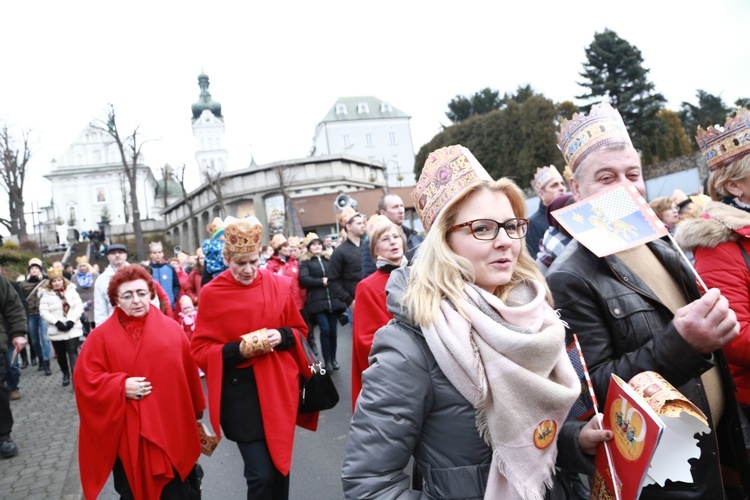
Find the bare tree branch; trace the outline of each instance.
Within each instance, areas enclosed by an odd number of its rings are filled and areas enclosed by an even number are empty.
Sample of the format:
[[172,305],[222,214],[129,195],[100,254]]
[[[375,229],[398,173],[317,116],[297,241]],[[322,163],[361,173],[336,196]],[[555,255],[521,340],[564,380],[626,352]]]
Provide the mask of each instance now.
[[191,223],[193,230],[193,235],[196,246],[201,244],[197,223],[192,204],[192,197],[188,195],[185,185],[185,177],[186,165],[184,164],[180,167],[178,167],[176,171],[172,173],[173,177],[177,181],[181,188],[184,202],[188,208]]
[[32,148],[29,130],[23,131],[19,146],[10,133],[6,124],[0,131],[0,184],[8,195],[9,210],[10,218],[8,222],[0,221],[13,234],[17,234],[20,240],[26,240],[27,232],[24,214],[24,200],[23,193],[28,163],[32,155]]

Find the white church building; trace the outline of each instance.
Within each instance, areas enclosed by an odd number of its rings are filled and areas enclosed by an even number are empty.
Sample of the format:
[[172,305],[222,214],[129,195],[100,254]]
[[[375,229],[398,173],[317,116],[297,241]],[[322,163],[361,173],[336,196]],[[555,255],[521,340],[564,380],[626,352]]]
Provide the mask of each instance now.
[[[117,146],[107,133],[90,123],[57,160],[52,160],[50,172],[44,176],[52,184],[52,197],[50,206],[42,208],[48,213],[43,240],[45,244],[54,244],[54,234],[50,234],[50,229],[55,228],[60,242],[64,242],[74,229],[80,233],[100,229],[106,224],[113,235],[132,232],[132,216],[130,198],[130,186],[125,174]],[[153,230],[161,224],[161,212],[166,206],[159,193],[162,182],[157,181],[142,155],[137,166],[137,194],[142,221],[152,221]],[[170,203],[176,199],[172,195],[166,202]],[[145,230],[149,229],[147,222]]]

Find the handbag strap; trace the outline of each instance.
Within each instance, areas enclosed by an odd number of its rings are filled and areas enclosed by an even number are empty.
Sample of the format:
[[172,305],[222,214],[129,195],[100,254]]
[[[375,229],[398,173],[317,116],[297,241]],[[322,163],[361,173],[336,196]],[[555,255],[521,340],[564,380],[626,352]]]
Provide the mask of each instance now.
[[304,336],[300,335],[299,337],[301,341],[306,358],[308,366],[311,367],[317,363],[317,360],[308,343]]

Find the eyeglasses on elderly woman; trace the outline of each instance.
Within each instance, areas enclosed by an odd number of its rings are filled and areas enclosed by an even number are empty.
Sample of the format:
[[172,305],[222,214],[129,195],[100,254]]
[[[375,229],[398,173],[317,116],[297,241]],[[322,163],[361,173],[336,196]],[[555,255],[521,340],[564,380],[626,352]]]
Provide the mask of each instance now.
[[469,228],[473,237],[478,240],[494,240],[497,236],[501,227],[504,229],[509,238],[516,239],[521,239],[526,236],[528,228],[529,219],[519,218],[512,218],[503,222],[499,222],[491,219],[477,219],[455,225],[449,228],[447,232],[454,232],[461,228],[465,227]]

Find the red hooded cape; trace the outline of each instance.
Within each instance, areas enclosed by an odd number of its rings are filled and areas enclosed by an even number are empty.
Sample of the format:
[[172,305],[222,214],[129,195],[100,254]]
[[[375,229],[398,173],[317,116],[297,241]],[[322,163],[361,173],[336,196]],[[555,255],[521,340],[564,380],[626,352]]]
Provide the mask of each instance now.
[[215,433],[220,436],[220,415],[223,371],[223,346],[227,343],[240,341],[240,336],[263,328],[274,329],[290,327],[295,336],[295,347],[284,351],[275,350],[247,361],[237,367],[253,366],[264,427],[274,431],[266,433],[266,440],[273,463],[282,474],[287,475],[291,468],[295,423],[311,430],[316,430],[318,414],[298,415],[299,389],[299,375],[309,378],[310,373],[299,336],[307,337],[307,327],[299,312],[293,296],[290,280],[260,268],[250,286],[241,284],[226,270],[202,288],[196,326],[191,341],[191,349],[194,358],[206,375],[208,390],[210,420]]
[[[78,359],[74,373],[74,385],[80,421],[79,440],[79,463],[81,480],[85,498],[96,498],[113,468],[117,456],[121,460],[135,499],[158,498],[164,486],[174,478],[173,467],[184,481],[202,452],[195,418],[205,409],[205,400],[197,367],[190,355],[189,345],[181,326],[151,306],[140,340],[136,342],[125,331],[119,320],[120,309],[116,308],[114,314],[89,334]],[[153,392],[141,400],[125,399],[125,379],[140,375],[153,384]]]
[[358,397],[362,387],[362,372],[369,367],[368,357],[371,350],[374,336],[377,330],[386,325],[393,317],[387,309],[385,288],[390,275],[384,271],[378,270],[358,283],[355,293],[355,310],[352,328],[352,364],[351,379],[352,411],[354,411]]

